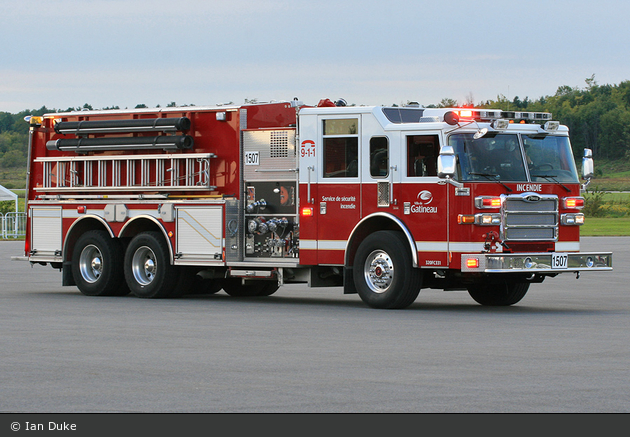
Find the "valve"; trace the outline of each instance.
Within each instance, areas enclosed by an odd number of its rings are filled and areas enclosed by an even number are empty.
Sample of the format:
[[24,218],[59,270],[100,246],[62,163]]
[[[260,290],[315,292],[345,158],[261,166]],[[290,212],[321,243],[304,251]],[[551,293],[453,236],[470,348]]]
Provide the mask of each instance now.
[[256,210],[258,211],[262,211],[266,209],[267,204],[265,200],[261,199],[260,201],[256,201],[251,203],[247,205],[246,209],[248,213],[252,213]]

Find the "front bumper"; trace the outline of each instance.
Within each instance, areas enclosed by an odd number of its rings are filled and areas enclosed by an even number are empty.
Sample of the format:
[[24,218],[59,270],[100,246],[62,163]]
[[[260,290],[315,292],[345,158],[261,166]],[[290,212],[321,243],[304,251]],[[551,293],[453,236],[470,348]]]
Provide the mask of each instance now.
[[612,253],[588,253],[570,252],[566,253],[549,252],[545,253],[489,253],[461,254],[461,269],[463,273],[473,272],[492,273],[536,273],[557,274],[567,272],[598,271],[612,271]]

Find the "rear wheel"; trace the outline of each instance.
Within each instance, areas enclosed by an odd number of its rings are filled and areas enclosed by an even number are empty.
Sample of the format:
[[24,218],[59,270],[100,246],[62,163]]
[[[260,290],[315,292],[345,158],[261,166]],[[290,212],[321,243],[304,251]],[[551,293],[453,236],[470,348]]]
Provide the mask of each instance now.
[[111,296],[128,294],[129,290],[124,281],[123,268],[123,250],[119,240],[111,238],[109,234],[104,231],[95,230],[86,232],[78,239],[73,252],[71,267],[74,280],[82,294],[89,296]]
[[143,298],[156,298],[169,297],[174,291],[179,279],[180,272],[175,266],[171,265],[168,247],[163,236],[156,232],[144,232],[133,238],[129,244],[125,255],[124,266],[124,272],[127,283],[131,291],[135,296]]
[[512,305],[518,302],[524,297],[528,290],[530,283],[505,281],[497,284],[476,284],[468,287],[469,294],[479,304],[487,306],[507,306]]
[[401,232],[389,231],[378,231],[368,236],[360,245],[355,256],[353,271],[353,278],[359,295],[366,304],[373,308],[392,309],[399,309],[406,308],[414,302],[418,295],[422,285],[422,272],[412,266],[412,259],[406,239]]

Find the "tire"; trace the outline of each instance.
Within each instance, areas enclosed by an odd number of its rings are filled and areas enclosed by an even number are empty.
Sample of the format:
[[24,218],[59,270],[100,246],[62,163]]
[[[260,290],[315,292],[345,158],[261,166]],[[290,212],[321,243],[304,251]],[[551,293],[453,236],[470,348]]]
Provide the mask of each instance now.
[[370,307],[381,309],[404,309],[413,303],[418,295],[422,286],[422,272],[418,269],[412,267],[412,260],[407,241],[401,232],[389,231],[378,231],[368,236],[360,245],[356,253],[353,268],[353,278],[360,298]]
[[265,296],[269,296],[275,293],[279,288],[277,281],[263,281],[264,283],[260,285],[260,289],[258,294],[256,295],[261,297]]
[[136,297],[145,298],[160,298],[169,297],[174,291],[179,279],[180,272],[176,266],[171,265],[168,247],[163,236],[157,232],[145,232],[139,234],[131,240],[125,254],[124,267],[124,274],[130,290]]
[[279,287],[276,281],[256,280],[248,281],[243,285],[241,278],[228,278],[223,281],[223,290],[229,295],[233,297],[238,297],[269,296],[276,292]]
[[498,284],[479,284],[468,286],[469,295],[479,304],[487,306],[510,306],[520,301],[525,295],[529,288],[529,283],[505,281]]
[[119,240],[113,238],[105,231],[93,230],[87,232],[80,236],[74,247],[71,265],[72,272],[75,283],[82,294],[89,296],[120,296],[128,294],[129,290],[124,280],[123,267],[123,249]]

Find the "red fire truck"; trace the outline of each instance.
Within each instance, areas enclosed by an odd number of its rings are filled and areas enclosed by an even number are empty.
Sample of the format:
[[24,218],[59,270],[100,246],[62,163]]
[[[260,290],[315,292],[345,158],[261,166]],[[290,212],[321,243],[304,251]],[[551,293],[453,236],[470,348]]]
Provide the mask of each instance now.
[[[612,270],[611,252],[580,253],[583,197],[567,128],[552,120],[550,113],[510,112],[489,109],[356,106],[324,99],[312,107],[295,100],[241,105],[66,112],[31,118],[28,172],[28,226],[23,259],[61,270],[63,285],[76,286],[85,296],[132,295],[147,298],[174,297],[189,293],[215,293],[221,290],[232,296],[269,296],[285,283],[305,283],[312,287],[342,286],[344,293],[356,293],[373,308],[405,308],[415,301],[421,288],[465,290],[481,305],[511,305],[521,300],[531,284],[565,273]],[[589,181],[593,170],[592,153],[586,148],[583,160],[583,178]]]

